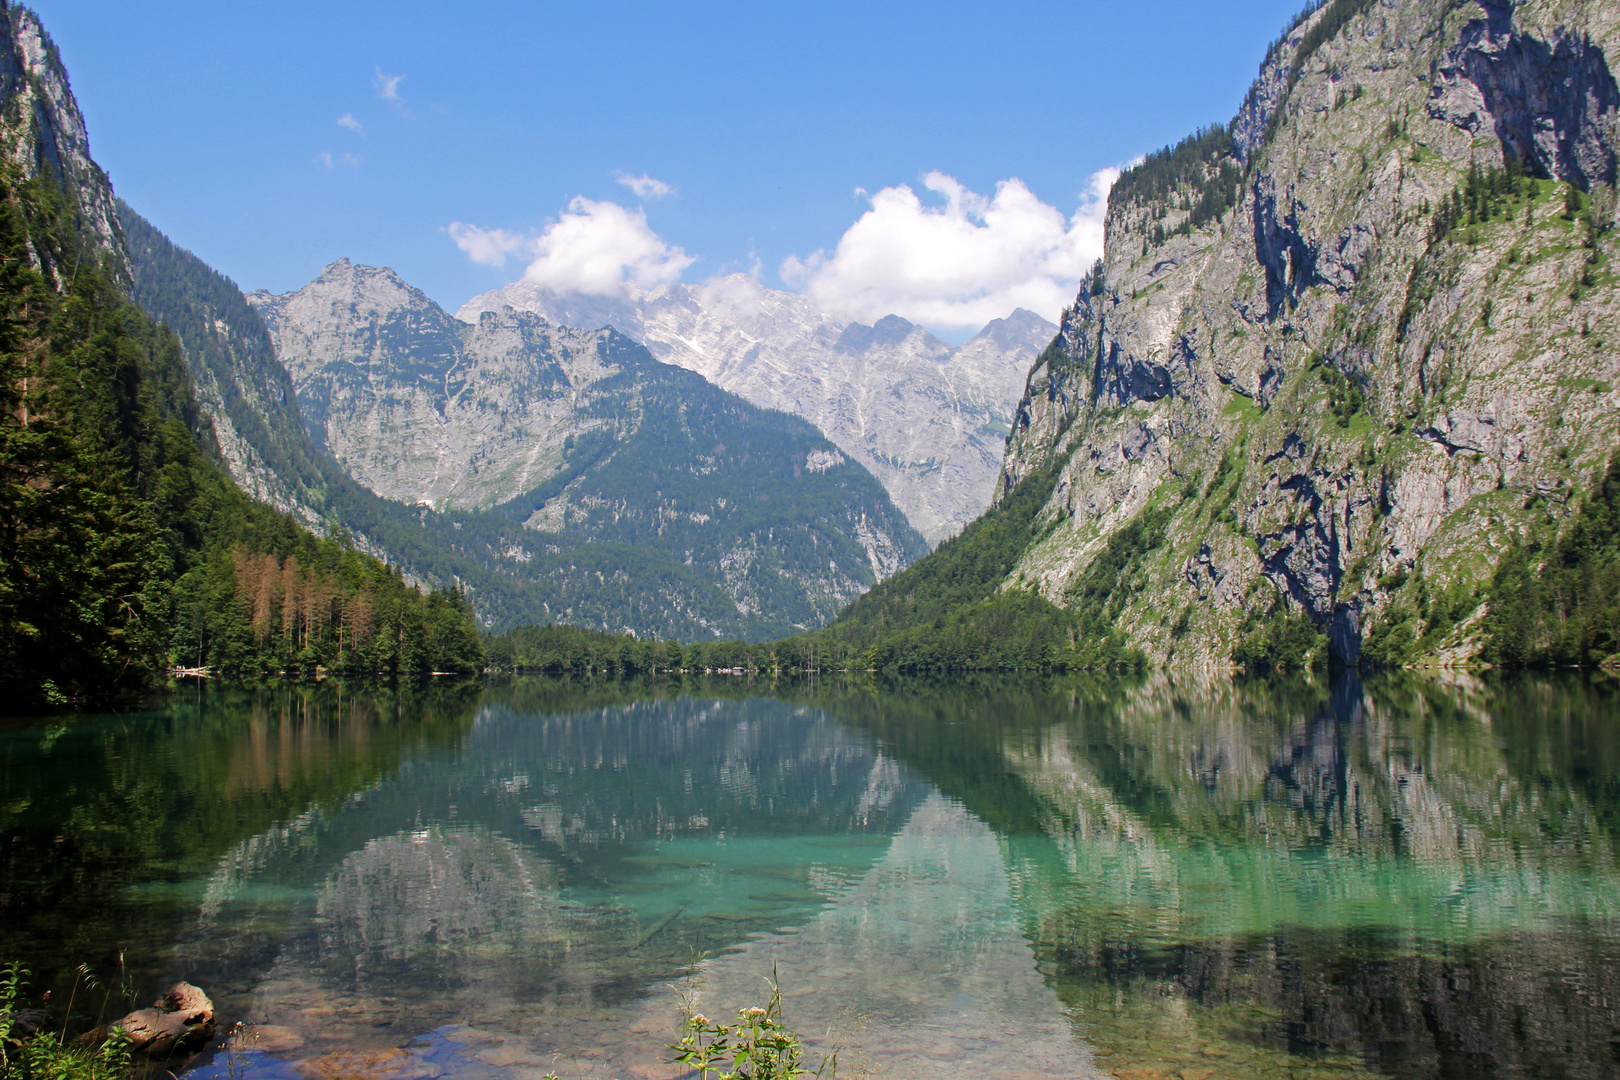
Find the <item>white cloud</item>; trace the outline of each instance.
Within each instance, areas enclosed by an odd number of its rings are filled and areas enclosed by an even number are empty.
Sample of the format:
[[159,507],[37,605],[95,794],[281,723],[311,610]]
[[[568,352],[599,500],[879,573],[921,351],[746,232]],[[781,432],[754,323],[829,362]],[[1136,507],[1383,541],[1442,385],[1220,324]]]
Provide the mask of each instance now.
[[1112,168],[1093,173],[1077,211],[1067,219],[1059,209],[1043,203],[1017,178],[1002,181],[991,198],[973,192],[952,177],[936,171],[924,176],[923,187],[946,198],[943,206],[927,206],[909,185],[886,188],[868,196],[871,206],[843,235],[831,255],[819,250],[803,260],[793,255],[782,263],[780,274],[825,310],[868,321],[892,313],[940,329],[975,329],[1022,306],[1055,321],[1064,306],[1073,300],[1080,276],[1102,255],[1107,193],[1120,171]]
[[350,113],[346,113],[336,120],[337,125],[365,137],[365,130],[363,124]]
[[455,221],[446,229],[454,242],[475,262],[500,267],[512,255],[530,258],[523,279],[556,292],[590,295],[626,295],[631,287],[647,291],[678,280],[682,272],[696,260],[678,247],[670,245],[649,228],[644,211],[628,209],[615,203],[575,197],[564,212],[537,236],[524,236],[502,229],[488,229]]
[[639,198],[646,200],[658,200],[670,194],[674,191],[672,186],[660,180],[653,178],[646,174],[632,175],[616,170],[615,175],[616,182],[629,189]]
[[504,266],[508,257],[532,248],[533,238],[498,228],[486,229],[456,221],[448,226],[447,231],[454,242],[473,262],[494,267]]
[[386,75],[378,66],[375,70],[374,84],[378,97],[396,107],[403,109],[404,103],[399,86],[406,78],[402,75]]
[[351,153],[343,153],[339,155],[334,155],[329,151],[323,150],[315,156],[314,161],[328,169],[332,169],[340,165],[348,167],[354,167],[360,165],[360,159]]

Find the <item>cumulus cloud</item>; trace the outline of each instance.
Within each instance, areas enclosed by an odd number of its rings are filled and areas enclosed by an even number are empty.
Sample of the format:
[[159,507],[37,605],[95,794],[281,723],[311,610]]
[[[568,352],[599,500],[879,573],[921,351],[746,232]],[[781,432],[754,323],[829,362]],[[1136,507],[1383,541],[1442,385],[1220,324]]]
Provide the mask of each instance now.
[[672,186],[660,180],[653,178],[646,174],[632,175],[616,170],[615,175],[616,182],[629,189],[639,198],[646,200],[658,200],[670,194],[674,191]]
[[990,197],[975,193],[951,176],[935,171],[923,177],[923,188],[944,198],[944,205],[929,205],[908,185],[886,188],[867,196],[871,207],[844,233],[833,252],[818,251],[804,259],[791,255],[780,267],[781,276],[826,310],[869,321],[891,313],[937,328],[974,329],[1021,306],[1055,321],[1066,304],[1072,301],[1081,275],[1102,255],[1107,195],[1120,170],[1111,168],[1093,174],[1072,216],[1040,201],[1019,178],[1002,181]]
[[404,103],[400,88],[401,83],[406,80],[403,75],[386,75],[378,66],[375,70],[374,86],[379,98],[398,108],[403,108]]
[[315,156],[315,162],[330,170],[340,165],[350,167],[358,166],[360,159],[351,153],[343,153],[335,156],[331,152],[323,150]]
[[365,130],[363,124],[350,113],[345,113],[336,120],[337,125],[365,137]]
[[456,221],[447,226],[447,231],[453,241],[473,262],[494,267],[503,267],[510,257],[524,252],[533,246],[533,238],[498,228],[487,229]]
[[474,261],[498,267],[514,256],[529,259],[523,279],[560,293],[605,296],[625,296],[631,289],[650,290],[678,280],[682,272],[695,261],[679,247],[670,245],[649,228],[644,211],[630,210],[615,203],[575,197],[557,219],[536,236],[525,236],[502,229],[490,229],[455,221],[446,229],[453,241]]

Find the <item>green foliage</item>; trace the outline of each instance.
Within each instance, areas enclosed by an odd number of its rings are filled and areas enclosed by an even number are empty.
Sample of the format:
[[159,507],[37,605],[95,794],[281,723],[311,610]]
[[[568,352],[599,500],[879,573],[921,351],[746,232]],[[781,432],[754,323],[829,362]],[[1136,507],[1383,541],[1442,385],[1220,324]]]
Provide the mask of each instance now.
[[922,628],[944,629],[947,620],[993,598],[1026,549],[1039,538],[1038,516],[1056,484],[1057,468],[1049,468],[1026,478],[995,507],[967,526],[962,533],[940,545],[934,553],[883,582],[849,605],[834,624],[815,636],[825,644],[840,647],[848,654],[863,652],[896,635]]
[[1103,550],[1070,585],[1066,599],[1079,618],[1082,639],[1095,649],[1098,642],[1108,643],[1097,659],[1126,656],[1127,651],[1122,634],[1116,624],[1126,605],[1146,583],[1146,565],[1149,558],[1163,545],[1172,513],[1168,507],[1150,507],[1130,523],[1112,534]]
[[1511,216],[1519,201],[1532,196],[1535,191],[1535,179],[1525,176],[1517,159],[1509,156],[1506,168],[1492,166],[1483,170],[1476,164],[1471,164],[1464,183],[1442,199],[1433,212],[1429,232],[1431,245],[1448,238],[1457,227],[1487,223],[1498,218]]
[[1317,0],[1301,12],[1292,25],[1297,26],[1319,10],[1325,9],[1318,20],[1303,36],[1294,58],[1290,76],[1290,89],[1298,80],[1306,63],[1322,46],[1336,37],[1352,19],[1364,13],[1373,6],[1376,0]]
[[[687,651],[679,643],[639,640],[634,637],[553,624],[544,626],[519,627],[486,640],[485,653],[489,667],[503,671],[536,671],[552,673],[633,675],[682,670],[686,663]],[[693,645],[693,655],[704,659],[707,650]]]
[[1365,404],[1365,395],[1358,381],[1348,376],[1332,365],[1319,353],[1314,353],[1309,366],[1317,370],[1320,381],[1327,390],[1329,409],[1340,428],[1348,428],[1353,417],[1361,412]]
[[1584,205],[1582,193],[1572,184],[1566,187],[1564,194],[1564,201],[1563,216],[1566,221],[1574,221],[1582,214]]
[[697,1080],[791,1080],[806,1075],[836,1077],[836,1054],[829,1056],[814,1073],[804,1066],[805,1047],[800,1036],[783,1026],[780,990],[774,976],[768,981],[772,991],[766,1006],[740,1009],[733,1025],[722,1024],[696,1012],[686,1012],[681,1041],[668,1048],[675,1052],[671,1060],[695,1071]]
[[1620,651],[1620,458],[1618,454],[1594,485],[1594,489],[1563,535],[1545,548],[1536,543],[1521,544],[1503,558],[1488,591],[1484,660],[1506,666],[1549,666],[1598,664],[1613,660]]
[[1290,613],[1280,605],[1263,619],[1250,618],[1244,625],[1239,643],[1233,650],[1233,661],[1249,672],[1272,670],[1304,669],[1321,665],[1326,661],[1326,637],[1305,612]]
[[[94,249],[82,249],[56,189],[47,181],[24,181],[13,170],[0,176],[0,650],[8,659],[0,678],[5,709],[16,710],[136,691],[181,657],[219,662],[230,639],[241,663],[282,663],[291,657],[253,643],[241,605],[231,603],[235,588],[230,555],[235,548],[285,557],[298,549],[303,565],[348,563],[348,580],[371,573],[380,626],[397,634],[389,666],[477,666],[476,637],[457,598],[424,598],[379,563],[313,536],[240,492],[210,458],[211,434],[199,416],[179,342],[122,295]],[[450,654],[436,647],[433,635],[457,641]],[[53,267],[77,267],[65,281],[49,270]]]
[[129,1038],[117,1027],[100,1046],[92,1047],[65,1041],[61,1033],[46,1026],[30,1034],[21,1034],[17,1018],[26,1004],[25,991],[29,973],[27,968],[13,961],[0,971],[0,1080],[125,1080],[130,1068]]
[[1152,510],[1117,533],[1073,586],[1062,608],[1030,590],[1001,588],[1026,550],[1042,537],[1038,518],[1050,495],[1059,472],[1055,466],[1026,478],[1002,503],[919,563],[886,581],[850,606],[836,623],[810,639],[833,656],[858,657],[870,668],[885,671],[1045,670],[1092,670],[1140,667],[1144,660],[1113,623],[1144,579],[1143,566],[1150,553],[1162,544],[1168,513]]
[[1417,635],[1414,615],[1405,605],[1395,604],[1377,620],[1366,628],[1361,647],[1360,662],[1363,667],[1385,669],[1401,667],[1415,658]]
[[[1471,165],[1462,184],[1442,198],[1432,212],[1429,229],[1429,249],[1415,262],[1409,275],[1405,299],[1397,321],[1397,341],[1405,341],[1410,325],[1417,315],[1434,297],[1440,287],[1436,248],[1455,235],[1459,228],[1473,229],[1500,219],[1512,219],[1520,202],[1533,198],[1537,190],[1535,179],[1524,174],[1520,161],[1510,156],[1506,168],[1493,166],[1482,170],[1477,164]],[[1491,310],[1486,307],[1481,321],[1489,328]]]
[[[1141,163],[1123,173],[1109,193],[1110,208],[1134,204],[1162,207],[1170,204],[1173,195],[1183,193],[1189,213],[1177,230],[1185,234],[1220,216],[1240,199],[1242,174],[1229,128],[1213,124],[1194,133],[1175,145],[1149,154]],[[1161,225],[1152,233],[1156,243],[1162,243],[1165,235]]]

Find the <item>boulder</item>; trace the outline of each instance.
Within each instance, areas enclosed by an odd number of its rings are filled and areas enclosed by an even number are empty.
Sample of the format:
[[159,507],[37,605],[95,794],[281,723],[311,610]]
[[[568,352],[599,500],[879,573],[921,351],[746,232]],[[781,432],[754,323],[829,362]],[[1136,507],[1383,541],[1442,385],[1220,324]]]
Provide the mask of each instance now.
[[109,1025],[99,1027],[81,1036],[80,1041],[93,1046],[103,1044],[114,1029],[120,1029],[130,1038],[130,1054],[136,1063],[163,1061],[194,1054],[206,1046],[213,1038],[216,1028],[213,1004],[201,988],[180,981],[163,992],[150,1008],[136,1010]]
[[43,1030],[49,1030],[54,1026],[49,1013],[43,1009],[23,1009],[10,1013],[0,1013],[0,1028],[8,1029],[10,1039],[16,1040],[30,1037]]

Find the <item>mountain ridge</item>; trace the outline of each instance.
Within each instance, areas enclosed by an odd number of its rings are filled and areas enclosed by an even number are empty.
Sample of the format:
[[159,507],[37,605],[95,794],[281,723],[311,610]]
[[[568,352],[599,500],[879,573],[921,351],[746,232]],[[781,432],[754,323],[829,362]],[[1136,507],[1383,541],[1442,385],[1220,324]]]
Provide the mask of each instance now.
[[[874,479],[800,418],[758,409],[685,368],[665,364],[613,329],[578,331],[516,308],[483,313],[475,325],[454,318],[392,271],[338,260],[299,291],[250,295],[297,393],[300,412],[313,437],[354,479],[382,498],[408,502],[462,527],[480,521],[479,557],[517,580],[539,579],[564,593],[529,615],[530,621],[558,620],[605,630],[678,638],[742,637],[753,640],[812,629],[872,584],[913,561],[926,548]],[[603,598],[586,605],[599,614],[582,617],[586,578]],[[629,621],[602,620],[607,609],[640,612]],[[652,616],[659,604],[673,605],[668,616]],[[622,564],[605,561],[613,544]]]
[[1151,584],[1121,611],[1120,628],[1155,661],[1226,662],[1276,619],[1303,621],[1346,664],[1368,649],[1381,662],[1463,662],[1479,655],[1488,581],[1502,551],[1556,534],[1612,452],[1620,399],[1620,312],[1613,273],[1615,149],[1620,143],[1620,97],[1607,58],[1620,43],[1620,16],[1600,4],[1334,0],[1314,7],[1274,47],[1235,121],[1166,149],[1122,176],[1109,200],[1106,252],[1031,375],[1007,449],[998,498],[1041,470],[1059,469],[1040,530],[1003,587],[1034,590],[1061,606],[1101,550],[1134,522],[1163,519],[1145,563]]
[[660,360],[692,370],[757,405],[795,414],[815,424],[846,454],[874,473],[931,546],[956,533],[989,504],[1006,434],[1029,366],[1058,328],[1023,308],[991,323],[963,345],[952,347],[921,327],[892,314],[870,326],[821,312],[804,296],[767,288],[746,274],[735,274],[699,285],[677,284],[620,298],[561,294],[522,280],[470,299],[456,314],[465,321],[475,321],[479,313],[508,306],[535,311],[564,325],[612,326],[645,344]]

